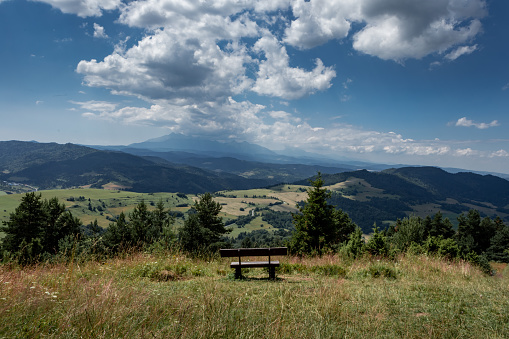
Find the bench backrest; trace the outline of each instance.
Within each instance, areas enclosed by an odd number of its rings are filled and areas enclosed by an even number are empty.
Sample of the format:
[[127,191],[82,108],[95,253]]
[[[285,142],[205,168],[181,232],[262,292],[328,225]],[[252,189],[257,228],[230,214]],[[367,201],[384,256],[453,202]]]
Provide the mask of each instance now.
[[270,256],[287,255],[288,252],[287,247],[275,247],[271,248],[250,248],[228,249],[220,249],[220,253],[221,257],[230,257],[253,256]]

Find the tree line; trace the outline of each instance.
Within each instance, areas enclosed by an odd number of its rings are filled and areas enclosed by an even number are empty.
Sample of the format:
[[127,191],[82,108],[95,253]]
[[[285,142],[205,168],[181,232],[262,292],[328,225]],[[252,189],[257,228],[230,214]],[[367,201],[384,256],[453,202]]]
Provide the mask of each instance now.
[[500,218],[481,217],[478,211],[472,210],[458,217],[458,229],[454,230],[452,223],[439,212],[425,218],[413,216],[400,218],[387,229],[380,230],[375,223],[370,237],[366,241],[362,229],[352,221],[348,214],[331,203],[332,192],[323,187],[324,183],[319,173],[307,190],[308,198],[299,208],[299,212],[292,215],[267,210],[262,216],[264,221],[277,224],[276,233],[272,234],[264,230],[240,234],[236,240],[226,237],[229,232],[219,214],[222,208],[208,192],[197,199],[185,218],[183,227],[176,231],[174,227],[175,213],[165,208],[162,200],[151,209],[142,201],[128,215],[121,213],[105,230],[97,225],[97,221],[85,226],[55,198],[43,200],[40,194],[28,193],[23,197],[20,204],[0,229],[5,235],[0,248],[0,256],[5,260],[15,260],[21,264],[29,264],[44,260],[51,260],[60,256],[77,255],[112,256],[132,250],[178,248],[192,255],[211,254],[224,247],[244,247],[287,246],[293,255],[321,255],[327,253],[337,253],[354,258],[364,254],[378,256],[395,257],[398,253],[411,252],[438,255],[452,259],[459,258],[473,262],[489,272],[489,261],[509,262],[509,229]]
[[352,222],[348,215],[327,202],[332,193],[323,188],[324,182],[319,174],[315,180],[311,181],[312,187],[308,189],[308,200],[299,209],[301,213],[293,216],[296,229],[289,243],[290,249],[293,253],[300,255],[311,254],[322,254],[328,252],[337,252],[354,257],[367,253],[368,255],[395,257],[398,253],[408,252],[433,254],[451,259],[460,258],[471,262],[479,266],[487,273],[491,272],[490,261],[509,262],[509,228],[498,216],[494,219],[487,217],[482,218],[479,211],[471,209],[467,214],[462,213],[458,218],[458,229],[454,230],[452,223],[439,212],[432,217],[428,216],[424,219],[416,216],[412,216],[399,219],[387,229],[381,231],[375,223],[370,239],[365,242],[362,230]]
[[98,225],[96,220],[88,225],[85,225],[61,204],[57,198],[43,199],[41,195],[31,192],[23,196],[19,205],[0,229],[5,235],[0,245],[0,259],[15,261],[22,265],[33,264],[38,262],[78,256],[87,256],[102,257],[113,256],[123,252],[151,248],[169,249],[173,247],[178,247],[192,254],[213,252],[224,245],[223,236],[228,232],[219,216],[221,205],[213,201],[212,196],[208,193],[201,196],[195,203],[188,218],[177,234],[174,229],[175,213],[165,208],[163,202],[159,201],[151,211],[143,200],[128,215],[122,213],[104,229]]

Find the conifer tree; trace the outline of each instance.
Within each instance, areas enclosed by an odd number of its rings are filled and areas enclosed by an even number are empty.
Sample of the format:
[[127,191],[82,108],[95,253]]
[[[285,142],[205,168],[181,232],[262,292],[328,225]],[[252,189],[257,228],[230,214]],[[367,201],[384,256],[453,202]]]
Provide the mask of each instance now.
[[30,192],[22,197],[20,204],[10,216],[8,221],[3,222],[4,226],[0,228],[6,235],[2,242],[2,249],[10,253],[17,258],[20,263],[25,264],[32,263],[38,260],[43,255],[47,256],[59,253],[59,241],[69,236],[75,236],[81,234],[81,221],[77,218],[73,217],[71,213],[65,210],[65,205],[60,203],[56,197],[49,200],[42,200],[41,194]]
[[19,205],[15,210],[15,212],[10,214],[9,220],[3,222],[4,226],[0,230],[6,233],[6,235],[3,240],[2,245],[3,249],[13,253],[19,251],[23,246],[27,246],[37,238],[40,244],[42,238],[45,224],[48,217],[46,210],[40,194],[36,195],[33,191],[23,196]]
[[205,193],[195,203],[193,207],[196,213],[190,215],[185,222],[184,226],[179,233],[179,237],[182,247],[187,251],[193,253],[202,250],[212,252],[216,250],[222,245],[221,241],[221,237],[230,231],[225,226],[219,214],[222,208],[220,204],[214,201],[210,193]]
[[389,253],[389,245],[387,241],[386,237],[379,229],[375,223],[374,225],[373,232],[370,238],[364,247],[369,254],[379,256],[387,256]]
[[454,236],[455,232],[452,224],[448,218],[443,218],[442,214],[439,210],[434,216],[431,223],[431,227],[430,231],[428,235],[437,237],[441,236],[444,238],[449,238]]
[[204,232],[204,228],[200,224],[199,217],[195,214],[191,214],[185,221],[183,226],[179,233],[179,238],[180,244],[183,250],[187,252],[192,254],[196,254],[201,251],[205,249],[206,243]]
[[115,252],[128,248],[132,242],[132,237],[131,232],[127,224],[125,213],[121,212],[116,221],[109,224],[108,228],[104,235],[103,239],[106,246]]
[[301,255],[314,253],[321,254],[324,250],[333,248],[332,246],[348,240],[349,234],[355,230],[355,225],[348,216],[347,214],[340,210],[336,210],[334,206],[326,202],[331,196],[331,192],[323,188],[324,182],[319,172],[315,180],[310,181],[312,187],[307,190],[308,198],[304,206],[299,207],[300,214],[293,214],[296,229],[290,242],[290,250],[294,253]]
[[485,251],[490,245],[491,238],[497,233],[497,229],[499,226],[488,217],[481,219],[480,213],[476,210],[471,209],[466,216],[462,213],[458,218],[459,223],[458,226],[458,230],[456,237],[457,242],[461,250],[464,255],[472,251],[478,254],[480,254]]
[[222,220],[222,217],[219,216],[222,207],[219,203],[214,201],[210,193],[206,193],[201,196],[199,200],[195,202],[194,207],[197,213],[196,214],[200,224],[204,229],[204,233],[206,245],[209,245],[220,241],[221,237],[225,234],[230,232],[230,230],[226,229]]

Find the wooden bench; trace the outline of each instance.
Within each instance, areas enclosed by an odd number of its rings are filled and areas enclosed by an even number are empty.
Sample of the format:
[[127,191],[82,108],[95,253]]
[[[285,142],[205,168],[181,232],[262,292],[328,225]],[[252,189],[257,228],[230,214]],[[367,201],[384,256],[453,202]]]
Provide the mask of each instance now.
[[[220,253],[221,257],[238,257],[238,262],[231,262],[230,267],[235,269],[235,278],[237,279],[241,278],[241,268],[260,267],[269,267],[269,279],[275,279],[275,268],[280,266],[279,260],[271,260],[271,256],[278,256],[287,255],[287,247],[275,247],[273,248],[251,248],[229,249],[220,249]],[[253,257],[256,256],[268,256],[268,261],[242,261],[241,257]]]

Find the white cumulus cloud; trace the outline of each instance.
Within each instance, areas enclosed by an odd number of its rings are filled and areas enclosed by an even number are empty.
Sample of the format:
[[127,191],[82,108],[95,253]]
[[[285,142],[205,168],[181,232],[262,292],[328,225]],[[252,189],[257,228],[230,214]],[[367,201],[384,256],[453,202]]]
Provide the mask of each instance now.
[[[299,48],[312,48],[332,40],[340,40],[353,34],[353,48],[360,52],[387,60],[402,60],[410,58],[421,58],[429,54],[446,52],[475,38],[482,30],[480,19],[486,15],[486,2],[482,0],[408,0],[404,1],[390,0],[293,0],[291,8],[295,18],[286,30],[284,42]],[[473,46],[463,46],[447,54],[451,57],[473,52]],[[352,23],[360,24],[361,30],[352,33]]]
[[105,28],[96,23],[94,23],[93,28],[94,26],[94,30],[93,37],[96,38],[108,38],[108,36],[105,32]]
[[479,153],[479,152],[470,148],[465,148],[467,149],[459,149],[455,150],[453,155],[458,156],[467,156],[478,155]]
[[[481,30],[481,23],[478,19],[466,20],[453,19],[447,7],[447,1],[417,1],[411,0],[409,8],[396,8],[392,6],[373,5],[371,9],[365,9],[369,13],[365,18],[367,25],[359,32],[354,35],[353,47],[358,51],[387,60],[402,60],[410,58],[419,59],[436,52],[441,53],[457,45],[472,40]],[[421,12],[432,3],[441,3],[446,6],[438,6],[426,16]]]
[[311,71],[307,71],[300,68],[294,68],[289,66],[289,57],[285,47],[280,44],[274,37],[262,37],[254,44],[254,51],[265,54],[265,60],[260,62],[256,83],[252,89],[255,93],[266,95],[280,97],[286,99],[296,99],[313,93],[318,90],[324,90],[332,86],[331,81],[336,75],[335,71],[330,67],[325,67],[320,59],[316,59],[316,67]]
[[187,103],[191,102],[220,100],[233,94],[240,93],[250,87],[251,81],[245,74],[244,64],[251,61],[244,46],[236,43],[228,44],[224,50],[218,48],[214,41],[209,40],[187,39],[163,30],[159,30],[152,35],[145,37],[137,44],[124,53],[118,51],[108,56],[102,61],[93,60],[80,62],[77,67],[77,72],[83,74],[87,85],[95,87],[105,87],[110,89],[115,93],[132,95],[140,97],[149,101],[161,99],[173,100]]
[[496,120],[491,121],[493,122],[487,123],[478,123],[466,118],[467,117],[461,117],[455,124],[455,126],[464,127],[475,127],[479,129],[487,129],[491,127],[495,127],[500,125],[498,121]]
[[451,60],[455,60],[461,56],[466,54],[470,54],[477,50],[477,45],[472,45],[474,46],[463,46],[459,47],[446,55],[445,58]]
[[118,105],[119,104],[109,102],[92,100],[90,101],[81,102],[75,101],[69,101],[73,104],[80,106],[82,109],[95,111],[102,112],[106,111],[107,112],[114,111]]
[[292,1],[292,8],[293,14],[296,18],[285,31],[285,42],[299,48],[312,48],[323,44],[332,39],[341,39],[347,36],[351,28],[352,21],[357,20],[361,20],[360,12],[362,1],[354,0],[344,0],[340,1],[320,0],[307,1],[303,0]]
[[509,157],[509,152],[506,151],[502,149],[501,149],[492,153],[491,153],[489,157],[493,158],[494,157]]
[[121,0],[33,0],[36,1],[46,3],[51,5],[51,6],[60,10],[64,13],[75,14],[81,17],[100,16],[102,15],[103,11],[112,10],[119,8],[122,4]]

